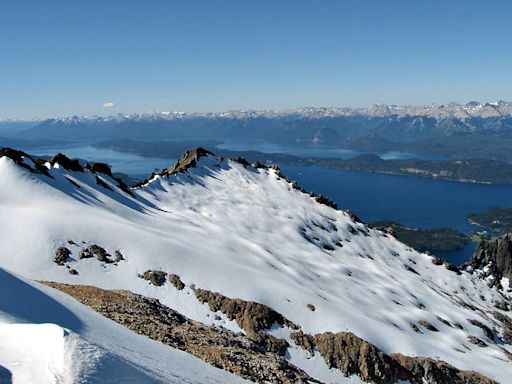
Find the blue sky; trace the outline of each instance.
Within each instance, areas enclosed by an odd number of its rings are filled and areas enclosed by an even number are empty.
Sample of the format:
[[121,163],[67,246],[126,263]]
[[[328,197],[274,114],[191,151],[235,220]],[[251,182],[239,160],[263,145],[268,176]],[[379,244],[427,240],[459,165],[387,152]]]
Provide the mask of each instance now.
[[359,0],[317,1],[241,0],[235,1],[79,0],[0,0],[0,118],[22,118],[129,112],[145,112],[153,110],[212,111],[235,109],[279,109],[301,106],[362,106],[378,102],[404,104],[441,103],[456,101],[512,99],[512,1],[463,1]]

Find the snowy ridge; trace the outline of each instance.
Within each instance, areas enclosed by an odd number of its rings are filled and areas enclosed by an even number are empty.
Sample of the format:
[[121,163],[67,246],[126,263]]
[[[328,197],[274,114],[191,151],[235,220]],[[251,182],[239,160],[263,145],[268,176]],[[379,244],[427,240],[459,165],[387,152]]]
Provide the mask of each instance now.
[[[159,270],[179,275],[184,283],[232,297],[262,303],[275,310],[310,334],[349,331],[374,344],[384,352],[441,359],[460,369],[475,370],[502,383],[507,382],[512,364],[505,351],[512,352],[512,347],[501,341],[501,328],[492,312],[507,314],[495,306],[507,299],[475,274],[465,271],[459,274],[435,263],[433,257],[416,252],[388,234],[368,228],[365,224],[353,220],[352,215],[321,204],[287,180],[276,169],[260,168],[208,154],[198,157],[195,164],[182,172],[156,175],[144,185],[127,193],[108,175],[100,175],[103,185],[91,170],[71,171],[58,164],[45,163],[48,174],[32,172],[5,156],[0,159],[0,215],[11,219],[0,221],[0,266],[32,279],[91,285],[107,289],[124,289],[158,299],[164,304],[195,320],[236,329],[236,325],[223,318],[216,320],[206,304],[201,304],[189,289],[178,291],[169,283],[157,287],[138,277],[145,270]],[[102,262],[94,258],[79,258],[83,248],[92,244],[99,245],[112,255],[118,249],[125,259],[115,263]],[[67,247],[71,253],[64,266],[53,262],[57,247]],[[290,350],[289,357],[301,368],[299,350]],[[494,332],[491,339],[479,324],[483,324]],[[488,346],[482,347],[470,342],[476,338]],[[315,372],[309,360],[307,370]]]
[[92,310],[78,303],[66,295],[48,287],[18,277],[0,268],[1,287],[0,294],[0,364],[4,369],[4,376],[0,375],[0,382],[51,384],[94,383],[167,383],[171,382],[190,383],[243,383],[244,381],[221,370],[214,368],[187,354],[138,335],[115,323],[104,318]]
[[466,104],[453,103],[443,104],[430,104],[417,106],[411,105],[400,105],[376,104],[362,108],[336,107],[304,107],[281,110],[234,110],[222,112],[192,113],[175,111],[165,112],[152,112],[144,114],[120,114],[106,117],[98,116],[74,116],[46,120],[50,123],[74,125],[111,122],[118,123],[126,121],[139,122],[149,122],[161,120],[174,120],[194,118],[219,119],[296,118],[330,118],[344,116],[365,116],[372,117],[403,116],[430,117],[437,120],[448,119],[456,119],[465,120],[471,118],[496,118],[512,116],[512,102],[500,101],[491,102],[470,102]]

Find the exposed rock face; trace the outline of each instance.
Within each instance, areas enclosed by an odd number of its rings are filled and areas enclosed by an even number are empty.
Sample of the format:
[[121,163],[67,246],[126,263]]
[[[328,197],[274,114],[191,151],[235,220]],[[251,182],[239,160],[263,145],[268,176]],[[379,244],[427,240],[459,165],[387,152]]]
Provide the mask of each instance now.
[[493,312],[493,314],[496,319],[502,323],[503,331],[502,338],[503,342],[504,342],[508,344],[512,344],[512,318],[501,313],[497,311]]
[[386,355],[375,346],[351,333],[345,332],[335,334],[331,333],[320,334],[313,336],[299,332],[290,334],[295,343],[312,353],[316,348],[330,367],[337,368],[347,375],[355,374],[365,381],[383,384],[390,384],[402,380],[408,381],[414,384],[443,384],[447,383],[454,384],[497,384],[496,382],[478,373],[471,371],[462,371],[442,361],[421,357],[410,357],[399,354]]
[[226,315],[230,320],[235,320],[242,329],[244,329],[249,337],[255,335],[261,330],[270,329],[274,323],[287,326],[294,329],[298,329],[297,326],[272,309],[265,305],[251,301],[247,301],[240,299],[234,299],[224,296],[219,293],[209,291],[193,287],[195,293],[198,300],[209,305],[210,310],[213,312],[220,311]]
[[122,254],[119,250],[116,250],[114,256],[115,254],[115,262],[119,262],[125,260],[124,256]]
[[102,173],[108,176],[113,177],[110,166],[108,164],[102,163],[88,163],[86,166],[91,172],[96,173]]
[[55,283],[47,283],[48,285],[58,289],[72,296],[82,303],[89,306],[104,316],[111,319],[136,332],[193,355],[212,365],[233,373],[254,382],[265,382],[279,384],[294,384],[319,383],[301,370],[291,365],[275,353],[270,353],[256,343],[245,336],[225,329],[212,326],[207,326],[191,320],[164,306],[157,300],[148,298],[125,291],[109,291],[89,286],[59,284]]
[[186,172],[190,168],[196,166],[198,160],[202,157],[210,155],[215,155],[204,148],[198,147],[198,148],[185,152],[179,160],[172,166],[164,170],[161,174],[174,175],[179,173]]
[[447,383],[454,384],[497,384],[496,382],[478,373],[471,371],[461,371],[445,362],[428,358],[418,357],[410,357],[399,354],[394,354],[390,356],[408,372],[408,380],[414,384],[428,383],[435,384]]
[[[512,238],[510,234],[506,234],[493,241],[484,241],[479,244],[468,264],[474,269],[482,269],[487,266],[485,276],[495,276],[494,284],[499,284],[502,277],[512,278]],[[510,287],[502,287],[507,289]]]
[[357,374],[365,381],[371,381],[381,383],[393,383],[399,380],[403,380],[407,379],[407,372],[399,364],[379,350],[373,345],[363,340],[351,333],[325,333],[314,336],[315,342],[317,348],[329,367],[337,368],[347,375]]
[[64,247],[59,247],[55,252],[54,262],[59,265],[64,265],[67,261],[70,255],[71,255],[71,251],[68,248]]
[[175,288],[179,290],[183,290],[185,288],[185,284],[183,283],[178,275],[174,274],[169,274],[169,281],[173,284]]
[[76,172],[83,172],[84,170],[79,161],[75,159],[76,160],[73,160],[61,153],[58,153],[58,154],[49,159],[48,162],[53,166],[58,163],[61,166],[68,170]]
[[487,347],[487,344],[482,340],[474,336],[470,335],[469,337],[468,335],[468,341],[471,343],[481,347]]
[[272,309],[265,305],[255,302],[229,298],[218,293],[196,288],[194,285],[193,289],[199,301],[207,304],[212,312],[220,311],[226,315],[230,320],[235,320],[240,327],[246,332],[246,336],[270,352],[277,353],[283,356],[289,344],[286,341],[264,333],[260,333],[259,331],[271,328],[273,324],[285,325],[295,329],[299,328],[297,326]]
[[429,322],[425,320],[419,320],[418,323],[419,324],[426,329],[433,332],[438,332],[439,330],[433,325]]
[[156,286],[161,286],[165,283],[167,275],[167,273],[162,271],[153,271],[149,270],[138,276],[148,281],[152,284]]
[[80,259],[96,257],[98,261],[108,263],[114,262],[110,259],[111,255],[107,253],[105,249],[95,244],[91,244],[93,245],[90,245],[79,254]]
[[[9,148],[0,148],[0,158],[5,156],[12,160],[18,165],[28,170],[33,173],[38,173],[43,174],[49,177],[51,177],[47,169],[43,164],[43,161],[39,161],[33,158],[25,152],[16,150]],[[30,159],[34,166],[28,164],[23,161],[24,158]]]
[[488,327],[479,321],[477,320],[472,319],[468,319],[468,322],[475,326],[476,326],[482,329],[485,335],[490,341],[494,341],[494,335],[492,330]]

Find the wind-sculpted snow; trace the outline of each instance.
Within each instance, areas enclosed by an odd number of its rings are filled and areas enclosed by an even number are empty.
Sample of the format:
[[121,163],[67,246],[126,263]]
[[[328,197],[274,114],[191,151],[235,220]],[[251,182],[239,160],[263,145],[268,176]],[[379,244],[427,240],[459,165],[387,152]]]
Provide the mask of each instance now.
[[0,383],[7,383],[69,384],[78,383],[201,383],[243,383],[244,381],[210,366],[191,356],[136,334],[121,326],[105,318],[60,292],[37,283],[29,282],[4,270],[0,269],[0,360]]
[[[491,312],[507,313],[498,307],[507,299],[475,274],[464,271],[460,275],[434,263],[431,256],[419,253],[387,234],[370,228],[352,219],[353,215],[319,203],[273,169],[248,165],[206,154],[182,173],[157,175],[127,194],[109,175],[70,171],[56,164],[46,164],[49,176],[31,172],[4,156],[0,162],[0,265],[29,278],[77,284],[88,284],[107,289],[124,289],[158,299],[165,305],[192,319],[233,329],[237,326],[225,318],[216,319],[206,304],[200,303],[188,286],[192,285],[227,296],[264,304],[312,335],[328,332],[350,332],[372,343],[384,352],[441,359],[460,369],[477,371],[503,383],[507,382],[512,363],[507,356],[512,347],[501,340],[502,328]],[[89,244],[101,245],[110,255],[119,250],[125,259],[118,263],[106,263],[94,258],[80,258],[80,251]],[[150,270],[178,275],[187,287],[179,291],[170,282],[157,287],[138,276]],[[65,245],[71,252],[65,266],[54,263],[55,251]],[[493,341],[473,322],[478,321],[493,330]],[[471,343],[473,337],[486,343],[487,348]],[[78,271],[75,275],[68,273],[69,268]],[[107,187],[96,181],[99,176]]]

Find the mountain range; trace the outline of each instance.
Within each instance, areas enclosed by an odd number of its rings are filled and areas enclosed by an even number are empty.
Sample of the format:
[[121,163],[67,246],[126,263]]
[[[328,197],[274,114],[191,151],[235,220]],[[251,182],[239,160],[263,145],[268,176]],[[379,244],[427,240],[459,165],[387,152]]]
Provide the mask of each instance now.
[[[139,115],[133,114],[104,117],[73,117],[33,122],[31,128],[17,123],[15,133],[8,134],[6,129],[0,129],[0,137],[5,145],[24,147],[39,145],[49,145],[56,142],[80,142],[93,143],[106,140],[114,141],[125,140],[144,141],[159,140],[172,141],[195,140],[202,146],[202,141],[216,140],[227,142],[262,142],[288,146],[321,146],[356,150],[360,152],[379,153],[390,151],[399,151],[412,153],[421,157],[430,156],[442,158],[482,158],[509,161],[512,157],[510,153],[512,122],[512,103],[501,101],[490,103],[479,103],[414,106],[394,106],[379,104],[366,108],[302,108],[280,111],[233,111],[221,113],[194,113],[162,112]],[[13,127],[14,122],[6,122],[5,127]]]
[[354,213],[341,210],[327,198],[307,192],[275,167],[220,157],[200,148],[186,152],[177,163],[129,189],[106,164],[77,161],[60,154],[44,161],[23,152],[7,148],[0,150],[0,332],[4,341],[0,346],[0,378],[36,378],[39,383],[67,382],[207,383],[234,382],[307,383],[508,383],[512,364],[512,335],[510,271],[500,270],[486,252],[477,262],[457,268],[431,255],[415,251],[386,232],[368,227]]

